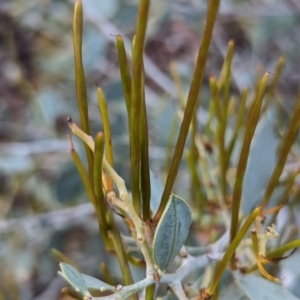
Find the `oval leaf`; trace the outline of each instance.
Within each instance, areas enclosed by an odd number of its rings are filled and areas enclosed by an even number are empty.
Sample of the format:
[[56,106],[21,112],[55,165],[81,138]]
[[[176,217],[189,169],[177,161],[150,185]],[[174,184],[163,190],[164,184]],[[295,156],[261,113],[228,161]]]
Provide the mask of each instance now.
[[78,272],[77,269],[70,265],[65,263],[60,263],[61,272],[58,272],[62,277],[66,279],[69,283],[76,291],[81,293],[83,295],[87,296],[91,296],[90,292],[89,292],[85,282],[81,274],[81,273]]
[[168,203],[162,216],[157,226],[153,242],[153,252],[154,260],[161,271],[164,271],[173,260],[177,254],[184,243],[188,235],[191,223],[191,214],[190,209],[187,203],[182,199],[172,194],[169,199]]
[[108,291],[115,292],[115,287],[104,282],[98,279],[88,275],[82,274],[81,274],[85,283],[88,288],[92,289],[99,290],[102,292]]

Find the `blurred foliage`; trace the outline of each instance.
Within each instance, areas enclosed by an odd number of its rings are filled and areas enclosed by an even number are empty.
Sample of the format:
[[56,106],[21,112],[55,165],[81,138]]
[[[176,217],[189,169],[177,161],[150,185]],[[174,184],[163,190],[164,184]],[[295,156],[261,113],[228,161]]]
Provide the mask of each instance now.
[[[79,265],[84,272],[105,279],[105,273],[99,264],[104,261],[113,271],[111,275],[115,282],[119,282],[121,277],[118,265],[113,257],[107,254],[100,240],[93,209],[87,204],[87,196],[69,153],[67,115],[79,120],[75,91],[72,33],[73,2],[55,0],[25,1],[0,1],[0,221],[0,264],[3,271],[0,276],[0,299],[59,299],[60,291],[64,284],[56,275],[58,265],[51,253],[51,248],[56,248]],[[238,94],[244,86],[255,86],[264,71],[269,71],[272,78],[278,57],[283,55],[288,59],[275,93],[279,109],[269,112],[270,116],[260,126],[255,143],[260,162],[255,164],[250,174],[264,170],[267,181],[274,165],[274,158],[270,154],[277,144],[277,139],[285,132],[299,85],[300,5],[297,0],[281,1],[238,1],[230,0],[222,3],[208,62],[201,97],[203,107],[199,112],[200,122],[206,120],[209,108],[210,96],[208,83],[210,74],[219,74],[227,49],[228,40],[235,39],[236,47],[230,91]],[[165,173],[165,150],[173,118],[178,111],[178,99],[187,92],[192,71],[206,7],[202,2],[183,0],[163,1],[153,0],[146,43],[146,54],[150,61],[146,61],[146,87],[150,137],[150,157],[152,168],[159,173]],[[85,12],[84,17],[83,63],[85,68],[92,135],[103,128],[100,122],[96,88],[101,85],[108,103],[115,155],[115,167],[119,174],[129,183],[129,158],[129,152],[126,122],[126,111],[119,74],[115,35],[120,34],[131,39],[134,33],[137,4],[135,0],[108,0],[102,1],[84,1]],[[300,297],[298,265],[300,256],[296,253],[292,260],[286,260],[281,264],[293,272],[294,278],[285,283],[296,296]],[[181,185],[175,185],[175,192],[187,199],[191,196],[187,166],[183,164],[177,180]],[[177,92],[169,66],[174,60],[181,80],[182,90]],[[255,176],[250,180],[258,193],[263,192],[266,182],[256,182]],[[293,218],[298,222],[299,210],[297,193],[292,199],[295,209]],[[292,168],[299,155],[299,148],[295,147],[288,167]],[[251,209],[256,199],[242,203],[244,211]],[[277,133],[271,130],[269,120],[276,120]],[[202,238],[204,242],[209,240],[211,232],[209,228]],[[83,148],[79,142],[76,147],[83,160]],[[134,277],[141,278],[143,272],[135,268]],[[292,226],[284,230],[294,232]],[[299,189],[296,181],[294,189]]]

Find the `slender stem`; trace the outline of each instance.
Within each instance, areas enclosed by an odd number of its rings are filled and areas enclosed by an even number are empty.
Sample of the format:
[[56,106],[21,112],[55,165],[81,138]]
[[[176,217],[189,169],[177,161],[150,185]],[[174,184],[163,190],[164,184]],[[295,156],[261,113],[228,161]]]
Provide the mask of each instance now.
[[124,95],[127,111],[128,116],[130,115],[130,111],[131,111],[130,107],[131,91],[131,76],[129,68],[128,63],[125,47],[123,39],[121,35],[117,35],[116,39],[118,55],[119,59],[120,68],[120,72],[123,89]]
[[[117,198],[114,191],[108,192],[107,197],[112,204],[117,206],[125,212],[128,213],[132,221],[133,221],[136,233],[136,239],[140,246],[147,265],[147,274],[152,276],[155,270],[153,258],[152,253],[152,249],[147,240],[145,232],[145,227],[143,222],[137,214],[131,200],[130,199],[126,187],[125,182],[116,172],[110,165],[104,157],[103,158],[102,167],[111,177],[115,183],[118,189],[121,200]],[[95,145],[93,140],[90,136],[86,134],[69,118],[69,126],[73,134],[79,137],[89,146],[92,151],[94,151]]]
[[155,284],[151,284],[153,285],[149,285],[146,289],[146,295],[145,299],[148,300],[152,300],[154,299],[155,289]]
[[199,51],[193,77],[188,96],[186,108],[177,141],[166,183],[159,208],[154,218],[154,222],[158,222],[164,210],[173,187],[177,175],[185,144],[189,129],[195,109],[197,105],[198,98],[203,80],[206,63],[208,55],[208,52],[212,38],[212,34],[218,11],[220,0],[209,0],[207,11],[206,17],[207,16],[205,28],[201,45]]
[[223,115],[225,123],[226,125],[227,121],[227,115],[229,100],[230,79],[231,77],[231,68],[234,52],[234,41],[230,40],[228,44],[228,48],[227,53],[221,72],[220,77],[218,81],[218,88],[219,90],[223,89]]
[[81,179],[82,179],[86,190],[90,199],[94,206],[96,206],[96,202],[92,186],[87,173],[84,167],[78,154],[74,148],[72,142],[71,143],[71,154],[74,162],[80,175]]
[[[74,50],[75,72],[76,90],[81,123],[82,128],[85,133],[89,135],[90,133],[88,110],[87,95],[84,70],[82,62],[82,42],[83,20],[82,0],[77,0],[75,4],[73,26],[73,42]],[[85,150],[88,162],[89,172],[90,178],[92,178],[93,170],[93,154],[91,150],[85,144]]]
[[80,272],[82,271],[71,259],[57,249],[53,248],[51,248],[51,256],[53,256],[58,263],[66,263],[71,265],[75,268]]
[[284,57],[280,57],[276,65],[274,74],[273,72],[271,78],[271,79],[266,97],[265,103],[263,108],[262,110],[263,114],[267,109],[270,103],[276,99],[276,95],[274,93],[283,70],[286,60]]
[[282,143],[281,148],[277,162],[274,170],[266,188],[265,193],[263,199],[261,203],[262,210],[264,209],[268,202],[275,188],[282,173],[288,155],[296,137],[300,120],[300,93],[299,93],[294,113],[288,131],[285,136]]
[[[300,170],[295,171],[297,172],[292,173],[285,184],[283,193],[281,195],[276,205],[286,205],[286,204],[289,200],[289,194],[291,193],[295,180],[296,176],[300,174],[299,173]],[[272,214],[272,216],[269,221],[269,224],[271,224],[275,223],[279,210]]]
[[97,215],[99,223],[101,233],[105,243],[107,249],[111,250],[112,246],[108,234],[108,226],[106,216],[107,209],[106,206],[106,201],[103,193],[102,176],[102,164],[104,152],[104,138],[103,133],[98,133],[95,140],[94,163],[94,184],[95,206]]
[[209,290],[210,294],[213,295],[216,288],[223,273],[226,268],[229,261],[240,243],[245,236],[248,230],[260,211],[259,207],[252,212],[233,239],[223,257],[219,264],[217,269],[214,275],[211,285],[208,290]]
[[224,111],[222,115],[221,101],[219,95],[219,91],[216,79],[212,76],[210,78],[210,85],[212,96],[212,101],[213,101],[217,117],[218,122],[217,131],[217,136],[219,148],[219,159],[221,178],[221,186],[223,201],[225,204],[226,196],[226,190],[227,186],[226,175],[226,160],[225,141],[226,123],[223,123],[226,121],[225,118],[226,117]]
[[[99,108],[100,108],[100,112],[102,119],[104,130],[105,144],[106,154],[106,158],[108,162],[112,167],[113,165],[113,150],[110,125],[109,118],[109,116],[105,99],[104,95],[101,88],[97,89]],[[113,183],[111,178],[110,175],[107,179],[107,187],[108,191],[113,190]]]
[[286,60],[284,56],[280,57],[275,68],[275,73],[270,82],[270,86],[269,89],[268,94],[271,95],[273,94],[277,85],[283,70]]
[[226,153],[226,169],[228,168],[230,161],[231,156],[235,145],[237,140],[238,134],[242,126],[244,118],[245,118],[246,104],[248,96],[248,88],[245,88],[242,92],[241,96],[241,100],[239,108],[237,115],[237,119],[235,125],[232,137],[227,148]]
[[112,276],[108,268],[106,263],[102,262],[100,265],[103,275],[105,279],[105,282],[111,285],[115,285],[115,281],[114,281]]
[[[115,221],[113,214],[111,210],[110,209],[107,213],[108,224],[110,228],[111,237],[120,265],[125,285],[129,285],[134,283],[134,282],[129,266],[128,262],[122,241],[119,229]],[[137,295],[131,299],[138,299]]]
[[266,87],[267,86],[268,74],[266,73],[261,80],[258,86],[257,91],[254,102],[253,102],[248,120],[243,144],[238,164],[236,174],[236,178],[232,198],[232,208],[230,236],[230,243],[234,239],[238,229],[238,222],[241,198],[242,194],[242,190],[245,172],[247,164],[250,148],[251,143],[259,118],[263,99]]
[[288,243],[281,246],[276,249],[272,250],[268,252],[267,253],[266,257],[267,259],[278,258],[282,256],[286,251],[292,250],[300,247],[300,239],[298,239]]
[[133,55],[132,62],[133,66],[131,94],[130,115],[130,147],[131,169],[131,184],[133,203],[136,211],[140,216],[140,209],[141,205],[140,196],[140,159],[141,155],[140,150],[140,130],[139,126],[142,106],[141,102],[143,80],[142,76],[143,68],[143,54],[145,39],[148,17],[148,13],[150,4],[150,0],[141,0],[140,2],[137,21],[137,30],[133,50]]
[[200,181],[199,175],[197,171],[197,165],[193,159],[191,153],[191,151],[187,151],[186,154],[186,159],[188,166],[190,170],[190,175],[192,180],[193,192],[194,192],[192,196],[193,196],[192,200],[196,210],[198,213],[197,218],[198,216],[198,220],[200,220],[203,213],[203,209],[206,202],[205,197],[202,191],[201,186],[202,185]]
[[145,98],[144,81],[144,69],[142,75],[143,80],[142,81],[142,92],[141,101],[142,99],[141,114],[140,138],[141,150],[141,190],[143,205],[143,220],[145,221],[151,218],[150,200],[151,196],[150,174],[149,159],[149,146],[147,114]]
[[254,227],[251,231],[252,242],[253,246],[253,251],[257,261],[257,266],[261,274],[265,277],[271,281],[278,282],[279,280],[279,279],[274,277],[271,275],[264,269],[263,264],[264,258],[260,256],[259,249],[259,240],[257,234],[257,232],[255,228]]

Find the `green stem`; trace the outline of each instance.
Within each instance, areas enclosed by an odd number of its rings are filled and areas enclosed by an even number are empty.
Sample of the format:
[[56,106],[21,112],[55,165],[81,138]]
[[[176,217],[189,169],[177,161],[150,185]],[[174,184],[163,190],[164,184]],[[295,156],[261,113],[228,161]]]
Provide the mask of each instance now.
[[219,159],[221,178],[221,186],[223,201],[225,204],[226,196],[226,190],[227,186],[226,175],[226,160],[225,141],[226,123],[223,122],[227,121],[225,119],[225,113],[222,114],[221,102],[219,94],[219,91],[216,79],[212,76],[210,78],[210,87],[212,95],[212,101],[213,101],[216,114],[218,122],[217,130],[217,134],[219,149]]
[[[108,224],[110,228],[111,237],[120,265],[125,285],[130,285],[134,283],[133,278],[131,273],[126,255],[119,230],[116,224],[113,214],[111,210],[107,211],[107,216]],[[133,299],[138,300],[137,294],[130,299]]]
[[72,144],[71,149],[71,154],[74,162],[77,168],[81,178],[82,179],[86,190],[91,201],[96,208],[95,202],[96,203],[95,197],[93,191],[90,180],[86,171],[84,167],[78,154]]
[[140,139],[141,147],[141,190],[143,205],[143,220],[145,221],[151,218],[151,213],[150,205],[151,191],[150,177],[149,156],[149,150],[148,129],[147,114],[145,98],[144,83],[144,70],[142,73],[143,82],[142,85],[142,93],[141,100],[142,98],[141,117],[140,135],[141,141]]
[[191,151],[187,151],[186,154],[186,159],[188,166],[190,170],[190,174],[192,181],[193,192],[192,197],[192,202],[198,213],[197,217],[199,221],[200,220],[203,213],[203,209],[205,205],[205,197],[203,193],[201,188],[201,184],[198,172],[197,171],[197,165],[191,153]]
[[256,96],[251,108],[250,114],[247,123],[245,135],[243,144],[238,164],[236,174],[236,178],[232,198],[232,213],[231,218],[230,239],[230,243],[234,239],[238,229],[238,222],[242,190],[245,172],[249,155],[250,147],[251,143],[259,118],[263,99],[266,87],[267,86],[268,74],[266,73],[261,80],[258,86]]
[[[84,70],[82,62],[82,42],[83,20],[83,13],[82,4],[81,0],[77,0],[75,4],[74,12],[73,29],[73,42],[74,50],[75,72],[76,90],[79,110],[81,122],[81,126],[83,130],[86,134],[90,135],[89,119],[88,114],[88,110],[87,95]],[[87,145],[84,145],[88,163],[90,178],[92,178],[93,170],[93,154]]]
[[138,215],[140,215],[140,209],[141,205],[140,196],[140,159],[141,155],[140,150],[140,128],[139,128],[141,112],[142,102],[141,100],[143,80],[142,76],[143,68],[143,54],[145,39],[148,17],[148,13],[150,4],[150,0],[141,0],[140,2],[137,21],[137,29],[136,36],[133,48],[133,53],[132,62],[133,66],[131,94],[130,115],[130,119],[129,124],[131,124],[130,129],[130,147],[131,169],[131,183],[133,203],[135,209]]
[[155,284],[151,284],[153,285],[149,285],[146,289],[146,295],[145,300],[152,300],[154,299],[155,289]]
[[224,61],[224,65],[223,65],[219,80],[218,81],[218,88],[219,90],[223,89],[223,115],[225,123],[226,125],[227,121],[227,115],[229,100],[230,79],[231,77],[231,66],[233,58],[234,52],[234,41],[230,40],[228,44],[228,48],[226,57]]
[[298,130],[299,123],[300,119],[300,93],[299,93],[294,113],[288,131],[285,136],[282,143],[281,148],[275,168],[270,179],[266,188],[265,193],[263,199],[261,203],[262,211],[268,203],[268,202],[272,194],[278,183],[280,177],[282,173],[288,155],[296,137]]
[[296,248],[300,247],[300,239],[296,239],[298,240],[295,240],[279,247],[277,249],[267,252],[266,258],[268,259],[271,258],[277,258],[282,257],[284,253],[290,250],[292,250]]
[[245,118],[246,104],[248,96],[248,90],[246,87],[242,92],[241,96],[241,100],[239,108],[237,115],[237,119],[235,125],[232,137],[229,143],[226,153],[226,169],[228,168],[230,161],[231,156],[235,145],[237,140],[238,134],[242,126],[244,118]]
[[193,117],[201,87],[205,71],[205,69],[208,53],[212,38],[212,34],[218,11],[220,0],[209,0],[207,11],[206,17],[207,16],[205,28],[201,45],[199,51],[195,69],[187,100],[186,108],[177,141],[171,165],[159,208],[153,220],[157,223],[163,213],[174,184],[178,171],[189,129]]
[[116,284],[106,264],[106,263],[103,262],[100,264],[101,270],[105,279],[105,282],[111,285],[116,285]]
[[[105,141],[106,158],[108,162],[112,167],[113,165],[113,151],[111,133],[109,118],[109,116],[105,99],[104,95],[101,88],[98,88],[97,91],[98,97],[98,101],[103,124]],[[108,191],[113,190],[113,182],[110,176],[108,178]]]
[[131,76],[129,68],[128,63],[126,52],[123,39],[121,35],[117,35],[116,39],[118,55],[119,59],[120,68],[120,72],[123,89],[124,95],[127,111],[128,117],[130,114],[130,109],[131,89]]
[[240,243],[245,236],[248,230],[259,213],[260,212],[260,208],[258,207],[252,212],[233,239],[224,255],[217,268],[212,281],[211,285],[208,290],[211,295],[213,295],[216,288],[223,273],[226,268],[229,261]]
[[103,193],[102,176],[102,164],[104,152],[104,138],[103,133],[98,133],[95,140],[94,161],[94,192],[96,200],[95,202],[95,206],[98,219],[101,233],[107,249],[111,251],[112,247],[111,242],[108,235],[108,226],[106,216],[107,209],[106,206],[106,201]]

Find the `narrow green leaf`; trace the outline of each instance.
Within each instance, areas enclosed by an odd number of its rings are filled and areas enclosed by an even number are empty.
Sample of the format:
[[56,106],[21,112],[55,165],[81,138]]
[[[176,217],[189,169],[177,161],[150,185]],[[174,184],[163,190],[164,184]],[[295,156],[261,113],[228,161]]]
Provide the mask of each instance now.
[[283,70],[286,61],[285,57],[280,57],[277,63],[275,68],[275,72],[270,83],[270,87],[268,92],[271,96],[273,94],[277,85]]
[[208,51],[211,43],[213,30],[218,11],[220,0],[210,0],[208,4],[207,13],[207,18],[204,32],[202,42],[200,47],[192,81],[189,92],[185,111],[179,134],[175,148],[171,165],[159,208],[154,218],[154,222],[158,222],[164,211],[168,201],[169,196],[172,190],[175,180],[176,179],[186,140],[192,119],[194,115],[204,75],[206,63],[208,55]]
[[124,95],[127,111],[128,117],[130,113],[130,109],[131,89],[131,75],[129,69],[127,57],[123,39],[121,35],[117,35],[116,39],[118,55],[119,59],[120,68],[120,72],[123,89]]
[[[100,108],[100,112],[103,124],[104,131],[105,145],[105,152],[106,158],[109,164],[113,167],[113,161],[114,163],[113,156],[113,150],[111,132],[109,117],[109,116],[105,99],[104,95],[101,88],[97,89],[99,108]],[[113,183],[112,179],[108,175],[107,182],[107,188],[109,191],[113,190]]]
[[73,261],[61,252],[58,250],[54,248],[51,248],[51,254],[56,260],[58,262],[62,263],[66,263],[73,266],[78,270],[80,270]]
[[101,270],[105,279],[107,283],[111,285],[115,285],[115,282],[110,272],[106,263],[102,262],[100,266],[101,268]]
[[[212,95],[212,101],[213,101],[217,117],[218,122],[217,131],[217,140],[219,148],[219,161],[221,177],[221,187],[223,199],[224,203],[225,202],[226,194],[227,180],[226,182],[226,158],[225,143],[226,121],[226,114],[223,110],[223,114],[222,111],[221,102],[219,94],[219,90],[216,79],[212,76],[210,78],[210,87]],[[224,110],[228,108],[227,107],[222,109]]]
[[218,285],[223,273],[226,268],[229,261],[233,255],[236,249],[244,237],[255,219],[258,215],[260,211],[260,207],[258,207],[250,214],[244,223],[241,227],[239,231],[235,236],[232,242],[231,242],[222,259],[219,263],[217,267],[213,278],[210,286],[208,290],[211,295],[213,295]]
[[130,144],[131,166],[132,195],[134,208],[139,216],[141,215],[140,184],[140,165],[141,153],[140,144],[141,140],[140,135],[140,127],[142,103],[141,99],[143,91],[143,53],[145,41],[148,15],[150,4],[150,0],[141,0],[139,6],[137,21],[136,36],[134,40],[132,60],[132,84],[131,91],[130,118]]
[[300,119],[300,95],[299,93],[293,116],[288,130],[282,142],[281,148],[275,168],[269,181],[267,185],[263,200],[261,205],[263,210],[268,202],[273,192],[277,185],[279,179],[281,175],[288,155],[296,137],[298,130]]
[[246,88],[242,91],[240,105],[237,114],[237,118],[231,139],[226,150],[226,168],[228,168],[233,151],[234,147],[235,147],[238,135],[239,132],[242,126],[244,118],[245,118],[246,107],[246,103],[248,98],[248,88]]
[[94,184],[95,206],[96,211],[99,223],[100,231],[105,242],[106,249],[112,249],[112,244],[108,236],[108,226],[106,218],[106,200],[103,193],[102,176],[102,164],[104,152],[104,136],[101,132],[97,134],[95,139],[94,162],[94,172],[93,176]]
[[231,66],[233,58],[234,52],[234,41],[230,40],[228,44],[227,54],[221,71],[220,77],[218,81],[218,88],[219,90],[223,90],[223,116],[225,124],[227,123],[227,114],[229,102],[229,92],[230,86],[231,70]]
[[151,193],[150,175],[149,160],[149,147],[148,128],[147,113],[145,97],[144,82],[144,67],[143,69],[142,76],[143,80],[142,81],[142,87],[141,102],[142,100],[141,109],[140,134],[141,156],[141,192],[142,196],[143,216],[144,221],[150,219],[151,215],[150,205]]
[[268,252],[267,251],[266,258],[276,258],[281,257],[283,256],[285,252],[290,251],[296,248],[299,248],[300,246],[300,239],[296,239],[296,240],[290,242],[286,244],[282,245],[275,249]]
[[164,271],[173,260],[181,248],[185,241],[188,235],[190,229],[191,223],[191,214],[190,209],[188,205],[184,200],[173,194],[172,194],[169,199],[168,203],[164,212],[156,228],[153,243],[153,252],[154,260],[161,271]]
[[[82,130],[87,134],[90,135],[89,119],[88,115],[88,111],[87,94],[86,87],[84,70],[82,60],[82,42],[83,20],[82,0],[77,0],[75,4],[74,12],[73,27],[73,44],[74,50],[75,72],[76,90]],[[93,171],[93,153],[90,148],[86,145],[84,145],[88,161],[89,171],[90,177],[92,177]]]
[[[190,172],[191,179],[192,183],[192,198],[193,204],[196,209],[198,213],[198,218],[200,223],[201,214],[202,216],[204,205],[205,207],[206,201],[205,196],[202,190],[202,185],[199,174],[198,173],[197,167],[197,163],[194,158],[194,154],[192,157],[191,151],[186,151],[186,159]],[[197,156],[196,159],[198,158]]]
[[267,72],[263,77],[259,83],[256,94],[255,99],[252,105],[249,117],[247,123],[245,135],[243,144],[237,168],[236,175],[235,183],[232,198],[232,214],[231,219],[230,238],[230,242],[234,239],[238,229],[238,222],[240,207],[244,177],[248,160],[251,142],[259,119],[262,103],[267,84],[268,78]]
[[[112,211],[109,209],[107,213],[107,217],[108,225],[110,228],[110,236],[114,246],[119,262],[123,278],[125,285],[130,285],[134,283],[133,279],[127,258],[126,253],[123,242],[121,238],[120,231],[117,225]],[[132,299],[138,299],[134,295]]]
[[88,288],[81,274],[81,273],[78,272],[77,269],[72,266],[68,264],[62,263],[60,263],[61,272],[58,272],[65,280],[69,282],[69,283],[76,291],[81,293],[82,295],[91,296],[90,291],[89,293]]
[[96,202],[91,182],[78,154],[74,148],[72,146],[71,150],[71,154],[75,164],[84,184],[86,190],[90,199],[94,206]]
[[113,167],[113,154],[112,143],[110,125],[109,119],[109,115],[105,99],[103,92],[101,88],[98,88],[97,90],[99,107],[102,120],[103,124],[105,141],[106,153],[106,158],[109,164]]

